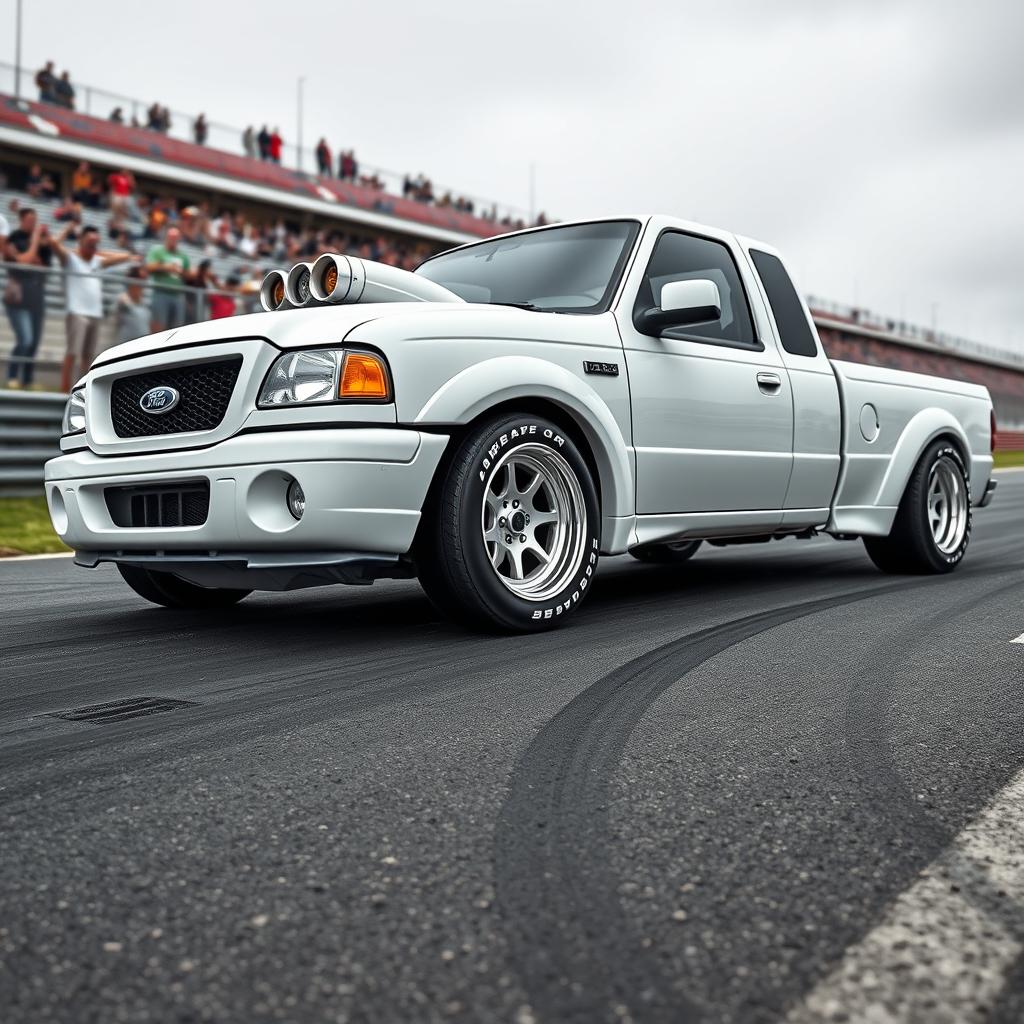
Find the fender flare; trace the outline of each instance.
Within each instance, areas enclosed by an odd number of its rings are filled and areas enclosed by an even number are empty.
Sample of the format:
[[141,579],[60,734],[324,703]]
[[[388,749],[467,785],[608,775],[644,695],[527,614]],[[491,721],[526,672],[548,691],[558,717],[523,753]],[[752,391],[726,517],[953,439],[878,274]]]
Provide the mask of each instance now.
[[531,356],[499,356],[471,365],[447,381],[430,397],[414,417],[415,424],[466,424],[493,407],[517,399],[546,399],[566,410],[588,441],[598,467],[603,518],[631,516],[636,512],[632,452],[608,406],[588,383],[561,366]]
[[906,425],[895,446],[875,501],[876,506],[898,506],[914,469],[927,446],[938,437],[949,434],[955,439],[963,457],[967,473],[971,472],[971,446],[962,428],[950,412],[934,407],[929,407],[917,413]]

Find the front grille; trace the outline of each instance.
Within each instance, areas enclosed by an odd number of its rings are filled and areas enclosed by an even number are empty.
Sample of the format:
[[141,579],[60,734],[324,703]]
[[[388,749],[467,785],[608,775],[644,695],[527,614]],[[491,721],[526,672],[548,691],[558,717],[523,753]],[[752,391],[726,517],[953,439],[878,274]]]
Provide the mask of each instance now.
[[106,504],[112,520],[116,526],[126,528],[194,527],[203,525],[207,520],[209,509],[209,482],[203,481],[160,487],[129,487],[107,488],[105,492]]
[[[114,382],[111,392],[111,418],[115,433],[122,438],[139,437],[212,430],[220,424],[226,412],[242,363],[242,356],[224,360],[149,371],[120,378]],[[168,412],[156,415],[143,411],[139,403],[145,393],[156,387],[176,388],[180,397],[177,405]]]

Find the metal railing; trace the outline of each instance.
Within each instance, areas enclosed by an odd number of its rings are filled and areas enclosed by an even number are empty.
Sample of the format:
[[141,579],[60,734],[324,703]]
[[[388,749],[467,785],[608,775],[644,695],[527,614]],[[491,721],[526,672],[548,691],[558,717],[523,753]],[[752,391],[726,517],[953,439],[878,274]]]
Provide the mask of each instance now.
[[59,443],[65,398],[62,394],[0,391],[0,495],[42,494],[43,466],[46,461],[60,453]]
[[[0,387],[29,377],[31,386],[57,390],[67,342],[67,278],[96,278],[100,283],[102,308],[96,354],[114,345],[150,333],[151,329],[158,326],[150,315],[145,330],[126,333],[122,328],[131,319],[118,315],[118,300],[130,285],[138,285],[142,292],[140,306],[152,313],[154,294],[168,289],[151,281],[128,278],[124,271],[127,264],[98,273],[81,273],[61,268],[56,262],[50,268],[0,263],[0,292],[4,291],[12,268],[21,275],[42,277],[43,312],[40,332],[34,339],[35,351],[28,355],[16,355],[16,335],[10,309],[25,308],[25,300],[11,308],[4,302],[0,315]],[[246,288],[197,288],[183,285],[172,290],[183,297],[183,323],[201,322],[217,316],[234,315],[258,311],[260,307],[256,282],[252,280]],[[229,301],[217,304],[218,296]]]
[[862,308],[808,296],[807,303],[812,311],[861,327],[879,331],[912,341],[916,341],[956,354],[971,355],[994,361],[1019,365],[1024,369],[1024,352],[984,344],[959,336],[878,314]]
[[[153,105],[138,98],[90,85],[71,82],[75,90],[74,109],[99,119],[109,119],[115,108],[120,108],[125,125],[146,128],[149,108]],[[476,195],[443,183],[432,183],[435,206],[445,195],[472,201],[474,215],[498,223],[504,222],[504,218],[531,223],[533,215],[523,208]],[[244,128],[217,121],[207,121],[207,135],[203,145],[230,153],[246,155],[243,143]],[[20,84],[21,98],[41,102],[35,82],[36,70],[22,67],[18,76],[14,65],[0,61],[0,92],[14,95],[16,77]],[[282,164],[312,179],[316,177],[318,165],[315,148],[285,142],[282,146]],[[414,175],[370,164],[357,157],[359,178],[375,178],[381,182],[386,193],[401,197],[406,178]],[[189,113],[168,109],[171,124],[165,134],[180,141],[195,142],[195,124],[199,111]],[[341,150],[353,150],[355,146],[332,146],[332,177],[338,177],[338,158]],[[262,125],[261,121],[252,126],[257,134]]]

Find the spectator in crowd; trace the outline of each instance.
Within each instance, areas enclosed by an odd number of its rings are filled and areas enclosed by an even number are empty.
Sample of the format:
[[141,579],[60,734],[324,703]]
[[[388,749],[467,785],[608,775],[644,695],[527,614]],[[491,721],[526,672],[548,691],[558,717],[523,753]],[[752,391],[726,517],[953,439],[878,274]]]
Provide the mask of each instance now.
[[179,229],[171,227],[167,230],[164,242],[151,248],[147,257],[147,270],[153,285],[151,328],[153,332],[179,327],[185,322],[185,306],[183,286],[183,279],[190,266],[188,256],[179,248],[181,236]]
[[[213,317],[207,312],[213,301],[214,290],[218,290],[223,287],[220,281],[212,269],[212,263],[210,259],[203,259],[196,269],[186,272],[183,276],[183,283],[191,290],[186,297],[186,309],[188,317],[194,322]],[[206,295],[198,294],[205,291]]]
[[241,278],[236,274],[231,274],[224,285],[220,286],[220,290],[211,292],[208,297],[208,310],[210,319],[217,319],[229,317],[235,315],[237,306],[234,293],[241,288]]
[[270,159],[270,152],[271,136],[265,123],[259,132],[257,139],[259,154],[260,159],[265,161]]
[[35,83],[39,92],[39,101],[42,103],[57,104],[57,78],[54,72],[54,61],[48,61],[44,67],[38,71],[35,77]]
[[52,261],[52,251],[47,228],[38,219],[34,209],[22,207],[19,211],[19,227],[7,237],[4,252],[4,260],[20,265],[9,270],[3,296],[5,310],[15,338],[15,342],[8,367],[8,387],[30,386],[33,380],[35,355],[42,335],[45,313],[44,291],[48,268]]
[[250,158],[255,158],[257,154],[256,138],[253,126],[249,124],[243,133],[242,138],[242,145],[244,154]]
[[195,142],[200,145],[205,145],[208,137],[208,124],[203,113],[200,113],[195,120],[193,127],[193,133]]
[[159,238],[169,223],[173,207],[170,201],[161,197],[157,197],[149,205],[145,226],[143,232],[143,237],[149,239]]
[[135,254],[136,250],[134,240],[125,229],[111,226],[109,230],[109,235],[115,247],[119,250]]
[[283,140],[280,134],[279,130],[276,126],[270,137],[268,150],[270,159],[277,164],[281,164],[283,145]]
[[80,161],[71,177],[71,198],[76,202],[91,208],[97,208],[100,204],[100,193],[99,186],[94,177],[90,164],[86,161]]
[[355,182],[358,171],[358,166],[354,156],[354,151],[349,150],[339,153],[339,160],[338,173],[340,179]]
[[108,201],[111,212],[111,223],[113,227],[121,227],[124,220],[134,214],[132,198],[135,190],[135,181],[131,171],[125,168],[121,168],[107,176]]
[[40,164],[32,164],[26,177],[25,190],[32,198],[43,199],[50,199],[56,194],[57,188],[52,178],[43,172]]
[[318,166],[318,171],[321,176],[329,177],[332,172],[332,155],[325,138],[321,137],[316,149],[316,155]]
[[128,270],[125,290],[120,294],[115,302],[114,313],[114,335],[118,344],[141,337],[149,333],[151,325],[151,311],[145,300],[144,290],[145,282],[148,276],[146,268],[142,266],[133,266]]
[[118,106],[114,108],[109,117],[109,122],[120,125],[124,124],[124,117],[122,108]]
[[164,134],[168,133],[172,125],[170,111],[166,106],[162,106],[158,103],[154,103],[147,109],[147,123],[146,127],[154,131]]
[[70,80],[69,73],[66,69],[61,75],[55,86],[56,94],[56,102],[61,106],[69,110],[74,110],[75,91]]
[[433,186],[430,180],[421,173],[414,179],[406,176],[403,181],[403,197],[407,198],[411,197],[419,202],[430,203],[434,202]]
[[200,208],[194,205],[190,205],[181,210],[180,219],[178,225],[184,240],[190,244],[201,245],[204,240],[202,233],[202,228]]
[[53,239],[52,246],[65,271],[67,348],[62,367],[61,390],[69,393],[72,384],[87,371],[96,355],[103,312],[102,305],[102,285],[98,274],[103,270],[121,263],[139,259],[128,253],[104,252],[99,250],[99,232],[95,227],[87,226],[81,231],[76,249],[65,246],[72,226],[68,225],[59,236]]
[[73,224],[80,224],[82,220],[82,207],[80,203],[75,201],[71,196],[65,198],[54,211],[54,218],[59,222],[70,222]]
[[4,216],[0,213],[0,257],[4,257],[7,239],[10,232],[8,222]]

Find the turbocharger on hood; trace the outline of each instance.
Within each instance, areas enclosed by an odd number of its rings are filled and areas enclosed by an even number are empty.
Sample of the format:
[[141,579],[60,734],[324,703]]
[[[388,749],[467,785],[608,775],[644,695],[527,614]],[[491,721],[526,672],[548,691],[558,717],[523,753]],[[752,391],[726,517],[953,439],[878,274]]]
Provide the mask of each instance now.
[[260,290],[260,302],[267,312],[315,305],[390,302],[464,302],[461,297],[440,285],[414,273],[377,262],[339,254],[322,254],[314,263],[297,263],[290,271],[272,270],[265,277]]

